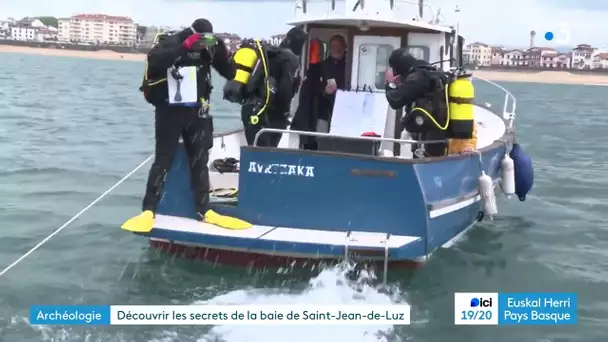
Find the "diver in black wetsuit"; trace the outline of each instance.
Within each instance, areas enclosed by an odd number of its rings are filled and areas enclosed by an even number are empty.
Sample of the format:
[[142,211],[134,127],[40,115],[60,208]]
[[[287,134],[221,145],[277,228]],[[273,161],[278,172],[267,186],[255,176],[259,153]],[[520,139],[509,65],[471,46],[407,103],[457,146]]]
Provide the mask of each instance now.
[[[149,174],[145,195],[142,206],[142,214],[131,219],[123,225],[124,229],[136,231],[151,231],[165,178],[173,162],[181,136],[190,161],[191,171],[191,182],[193,189],[197,219],[222,226],[222,217],[209,209],[209,189],[208,151],[213,146],[213,122],[209,112],[209,100],[212,88],[210,75],[212,66],[223,78],[232,79],[235,72],[229,62],[227,49],[221,40],[217,40],[213,34],[212,24],[207,19],[197,19],[192,26],[159,41],[147,54],[147,66],[143,84],[141,88],[147,101],[155,106],[155,158]],[[188,100],[184,99],[180,91],[180,85],[187,76],[180,75],[180,70],[193,70],[186,67],[195,67],[197,94],[196,99]],[[177,84],[175,93],[169,94],[168,76],[175,78]]]
[[[389,64],[394,75],[393,79],[387,80],[386,87],[386,97],[391,108],[396,109],[408,106],[415,108],[420,108],[432,115],[435,121],[441,125],[446,125],[448,119],[447,106],[444,95],[445,75],[440,71],[432,69],[427,62],[417,59],[407,52],[407,48],[401,48],[394,51],[389,58]],[[419,135],[420,140],[445,140],[449,138],[448,131],[439,127],[419,110],[410,110],[402,119],[402,125],[410,133]],[[443,156],[446,152],[447,143],[424,144],[425,156]],[[421,151],[420,146],[412,146],[412,152]],[[414,152],[414,158],[421,156]]]
[[[292,28],[278,47],[276,47],[255,41],[245,41],[239,50],[234,53],[233,58],[237,71],[234,79],[227,82],[224,88],[224,98],[231,102],[242,104],[241,115],[248,145],[253,145],[256,134],[263,128],[287,129],[291,102],[299,86],[299,57],[307,37],[306,33],[300,28]],[[266,133],[260,136],[257,145],[262,146],[277,147],[281,137],[281,133]]]

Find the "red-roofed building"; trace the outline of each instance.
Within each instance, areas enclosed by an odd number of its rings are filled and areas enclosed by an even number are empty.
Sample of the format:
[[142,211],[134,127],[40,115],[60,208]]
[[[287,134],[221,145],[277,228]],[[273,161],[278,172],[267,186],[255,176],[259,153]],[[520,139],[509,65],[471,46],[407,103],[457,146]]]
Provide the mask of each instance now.
[[59,39],[65,41],[77,42],[95,44],[134,45],[137,40],[137,26],[131,18],[120,16],[116,16],[101,14],[79,14],[68,18],[59,19]]
[[597,69],[608,69],[608,53],[604,52],[594,54],[592,64],[592,68]]

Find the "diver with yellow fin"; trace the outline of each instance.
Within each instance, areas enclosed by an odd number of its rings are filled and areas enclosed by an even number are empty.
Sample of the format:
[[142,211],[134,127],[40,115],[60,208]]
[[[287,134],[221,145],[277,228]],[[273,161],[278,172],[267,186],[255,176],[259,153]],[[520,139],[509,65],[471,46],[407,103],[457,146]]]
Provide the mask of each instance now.
[[[291,29],[278,47],[272,46],[257,40],[245,40],[231,58],[236,68],[235,76],[224,85],[224,99],[242,105],[241,116],[248,145],[253,145],[256,134],[263,128],[286,129],[289,123],[288,119],[291,102],[299,86],[299,58],[308,35],[299,27]],[[258,146],[277,147],[282,135],[275,133],[264,133],[258,141]]]
[[411,147],[415,158],[444,156],[448,153],[459,153],[468,151],[476,148],[476,136],[473,110],[474,88],[469,78],[471,75],[460,68],[447,72],[433,66],[425,61],[417,59],[408,52],[407,48],[401,48],[394,51],[389,58],[389,62],[393,75],[387,76],[386,97],[391,108],[396,109],[408,107],[404,116],[401,121],[402,127],[408,132],[417,136],[421,140],[446,140],[441,143],[416,144]]
[[247,229],[252,225],[239,219],[220,215],[209,208],[210,186],[208,165],[209,151],[213,145],[213,123],[208,104],[211,92],[211,70],[212,66],[223,78],[232,79],[234,75],[234,70],[229,61],[228,52],[225,45],[213,35],[212,23],[205,19],[197,19],[191,26],[179,32],[161,37],[148,53],[144,78],[141,89],[147,102],[155,106],[155,158],[150,170],[141,214],[130,219],[122,225],[122,229],[134,232],[149,232],[153,229],[156,210],[167,174],[173,163],[181,136],[190,162],[191,184],[193,189],[197,220],[202,221],[228,229]]

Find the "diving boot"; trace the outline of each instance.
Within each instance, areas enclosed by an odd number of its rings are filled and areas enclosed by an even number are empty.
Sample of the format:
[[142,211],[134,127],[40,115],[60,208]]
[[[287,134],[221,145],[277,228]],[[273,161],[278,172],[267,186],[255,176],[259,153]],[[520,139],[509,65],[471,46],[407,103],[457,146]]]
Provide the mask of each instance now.
[[208,210],[204,215],[198,211],[197,215],[197,219],[200,221],[217,226],[221,228],[232,230],[242,230],[251,228],[252,224],[234,217],[227,216],[218,214],[212,210]]
[[154,217],[155,219],[154,213],[150,210],[146,210],[140,214],[127,220],[121,227],[123,229],[131,232],[138,233],[147,233],[152,231],[154,223]]

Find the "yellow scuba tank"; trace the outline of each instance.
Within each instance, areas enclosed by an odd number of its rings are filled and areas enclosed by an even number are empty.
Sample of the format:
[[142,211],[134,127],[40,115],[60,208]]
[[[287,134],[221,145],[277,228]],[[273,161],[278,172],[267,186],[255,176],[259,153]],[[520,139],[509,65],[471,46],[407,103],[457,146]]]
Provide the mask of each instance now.
[[474,91],[474,87],[469,77],[472,75],[456,73],[454,80],[448,85],[448,95],[449,117],[451,136],[452,138],[463,139],[472,139],[474,134],[474,113],[473,109]]
[[233,56],[233,60],[235,63],[236,68],[236,72],[234,80],[242,84],[243,85],[247,85],[250,79],[255,67],[258,60],[258,54],[254,48],[250,47],[242,47],[235,52]]
[[265,51],[260,41],[256,39],[252,42],[247,42],[233,54],[232,59],[236,67],[236,71],[233,80],[229,80],[224,87],[224,98],[233,102],[240,102],[240,96],[244,94],[250,94],[255,88],[258,80],[262,73],[265,79],[264,84],[265,97],[262,107],[254,114],[250,118],[250,123],[256,126],[259,122],[259,117],[267,108],[270,101],[270,87],[268,79],[269,73],[268,63]]

